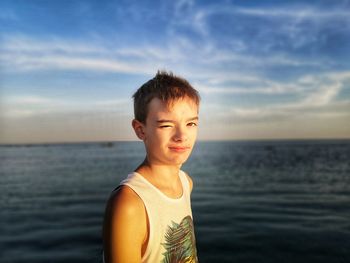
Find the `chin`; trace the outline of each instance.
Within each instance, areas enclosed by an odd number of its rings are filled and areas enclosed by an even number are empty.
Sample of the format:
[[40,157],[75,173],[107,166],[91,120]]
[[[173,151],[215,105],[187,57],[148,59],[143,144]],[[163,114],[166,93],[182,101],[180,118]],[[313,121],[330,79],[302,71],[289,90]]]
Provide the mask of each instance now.
[[184,164],[187,160],[188,159],[188,155],[187,157],[177,158],[172,159],[170,162],[175,165],[180,165]]

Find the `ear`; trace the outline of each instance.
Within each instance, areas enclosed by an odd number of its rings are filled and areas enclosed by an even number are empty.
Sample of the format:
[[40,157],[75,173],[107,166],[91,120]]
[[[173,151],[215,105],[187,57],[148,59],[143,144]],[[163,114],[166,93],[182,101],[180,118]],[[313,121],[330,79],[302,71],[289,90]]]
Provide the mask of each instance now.
[[140,140],[145,140],[146,136],[145,135],[144,128],[144,124],[139,121],[135,119],[133,119],[132,122],[132,126],[135,132],[135,133]]

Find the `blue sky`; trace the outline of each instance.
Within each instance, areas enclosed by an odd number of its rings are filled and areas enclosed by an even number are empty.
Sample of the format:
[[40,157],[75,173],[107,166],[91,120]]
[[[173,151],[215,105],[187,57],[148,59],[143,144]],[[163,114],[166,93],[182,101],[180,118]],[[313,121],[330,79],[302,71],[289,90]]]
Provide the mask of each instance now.
[[191,1],[18,1],[1,1],[0,16],[0,96],[0,122],[1,126],[0,143],[136,140],[130,124],[133,115],[131,96],[141,84],[153,77],[158,69],[169,70],[188,79],[201,94],[200,123],[199,140],[310,138],[350,138],[350,1]]

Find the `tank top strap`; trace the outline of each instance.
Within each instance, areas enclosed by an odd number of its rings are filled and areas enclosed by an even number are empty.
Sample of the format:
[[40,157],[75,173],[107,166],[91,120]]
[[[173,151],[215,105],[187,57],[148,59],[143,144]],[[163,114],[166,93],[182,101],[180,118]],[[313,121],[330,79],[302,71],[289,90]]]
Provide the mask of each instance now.
[[180,170],[179,172],[179,176],[182,184],[183,190],[186,195],[186,196],[190,196],[190,184],[186,174],[184,171]]

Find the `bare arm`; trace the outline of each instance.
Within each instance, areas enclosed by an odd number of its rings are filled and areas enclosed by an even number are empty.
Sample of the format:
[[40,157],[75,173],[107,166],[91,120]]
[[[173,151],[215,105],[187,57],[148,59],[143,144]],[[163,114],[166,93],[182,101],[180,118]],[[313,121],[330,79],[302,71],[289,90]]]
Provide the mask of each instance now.
[[146,213],[143,202],[133,190],[126,186],[121,186],[110,199],[107,204],[105,215],[103,231],[103,243],[105,259],[105,263],[140,263],[142,246],[146,239],[147,229]]

